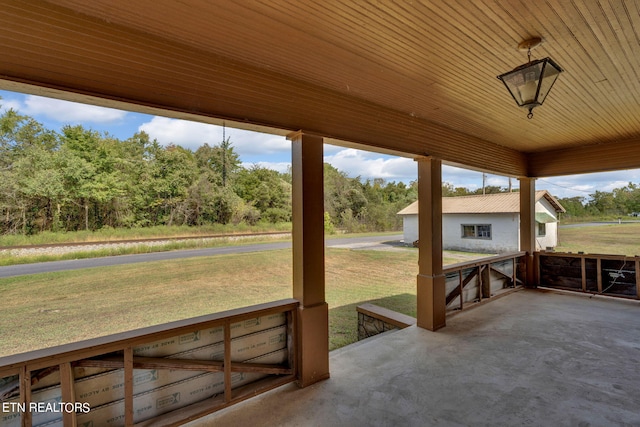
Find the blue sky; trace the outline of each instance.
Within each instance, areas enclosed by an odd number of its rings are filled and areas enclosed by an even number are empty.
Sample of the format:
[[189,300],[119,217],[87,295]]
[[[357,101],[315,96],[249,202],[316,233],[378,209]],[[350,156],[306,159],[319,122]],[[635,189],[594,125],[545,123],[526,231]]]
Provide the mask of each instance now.
[[[7,109],[12,108],[39,121],[48,129],[57,130],[67,124],[81,124],[86,128],[108,133],[120,139],[126,139],[142,129],[164,146],[171,143],[194,150],[206,142],[213,146],[222,140],[222,128],[212,125],[118,110],[5,91],[0,91],[0,113]],[[382,178],[388,181],[402,181],[407,183],[417,179],[417,167],[414,160],[336,146],[325,145],[325,161],[352,177],[371,178]],[[255,164],[285,172],[291,161],[290,143],[284,137],[235,129],[227,127],[226,132],[245,167]],[[631,182],[640,183],[640,169],[605,173],[548,178],[536,180],[536,189],[548,189],[556,197],[586,197],[597,190],[606,191],[621,187]],[[454,185],[474,189],[482,187],[482,173],[448,166],[443,166],[443,180]],[[487,185],[508,186],[508,178],[496,175],[487,175]],[[518,181],[513,179],[514,188],[518,187]]]

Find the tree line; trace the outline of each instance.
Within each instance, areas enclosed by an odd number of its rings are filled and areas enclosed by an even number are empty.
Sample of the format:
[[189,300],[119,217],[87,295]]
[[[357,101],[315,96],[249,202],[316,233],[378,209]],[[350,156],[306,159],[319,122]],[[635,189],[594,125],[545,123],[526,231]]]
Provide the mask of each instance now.
[[600,191],[596,191],[587,197],[575,197],[559,199],[560,203],[564,206],[567,211],[566,216],[575,218],[615,216],[640,216],[640,185],[630,182],[625,186],[617,188],[610,192]]
[[[34,119],[9,109],[0,116],[0,234],[35,234],[45,231],[95,230],[107,227],[120,228],[181,225],[197,226],[218,223],[275,223],[291,221],[291,172],[283,173],[257,166],[244,167],[229,138],[225,138],[217,145],[203,144],[195,151],[175,145],[163,146],[142,131],[124,140],[80,126],[66,125],[58,132],[47,129]],[[395,213],[417,198],[415,185],[347,177],[345,173],[325,164],[325,225],[329,230],[339,228],[351,231],[398,229],[402,225]]]
[[[291,221],[291,174],[256,166],[244,167],[229,138],[213,146],[205,143],[194,151],[175,145],[163,146],[141,131],[124,140],[80,126],[66,125],[58,132],[47,129],[34,119],[9,109],[0,116],[0,234],[35,234],[45,231],[97,230],[103,228],[134,228],[164,225],[255,224],[259,222],[276,223]],[[417,183],[390,182],[380,179],[352,178],[328,164],[324,165],[325,199],[325,228],[330,232],[337,229],[349,231],[381,231],[402,229],[402,220],[396,213],[417,199]],[[559,199],[570,217],[625,215],[640,212],[640,186],[630,183],[624,187],[608,192],[597,191],[589,196]],[[474,191],[444,183],[443,196],[458,196],[509,191],[505,188],[490,186]]]

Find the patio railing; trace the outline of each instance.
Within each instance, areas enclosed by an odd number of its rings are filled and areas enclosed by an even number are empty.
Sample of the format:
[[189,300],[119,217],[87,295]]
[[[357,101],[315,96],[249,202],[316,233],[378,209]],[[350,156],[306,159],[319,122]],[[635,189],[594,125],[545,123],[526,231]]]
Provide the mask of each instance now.
[[0,358],[0,425],[5,426],[152,426],[179,425],[296,379],[296,312],[299,302],[289,299],[170,323],[11,356]]
[[631,257],[622,255],[615,255],[571,253],[540,252],[536,254],[538,269],[538,286],[596,294],[636,299],[640,299],[640,256]]
[[443,269],[446,277],[446,300],[447,310],[462,310],[471,304],[482,302],[494,296],[501,295],[506,291],[524,284],[522,279],[525,274],[524,261],[525,251],[478,259],[468,262],[450,265]]

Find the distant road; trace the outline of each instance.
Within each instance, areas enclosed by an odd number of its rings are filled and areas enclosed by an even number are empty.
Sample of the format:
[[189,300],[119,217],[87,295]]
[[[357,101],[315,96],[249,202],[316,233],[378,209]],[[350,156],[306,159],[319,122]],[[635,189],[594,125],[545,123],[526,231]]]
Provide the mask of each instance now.
[[[241,253],[286,249],[291,247],[291,242],[273,242],[275,243],[254,244],[211,248],[162,252],[94,258],[74,260],[57,261],[0,267],[0,278],[42,273],[63,271],[97,267],[131,264],[135,263],[179,259]],[[353,245],[362,248],[369,246],[381,245],[389,241],[399,241],[404,236],[398,235],[326,239],[325,244],[330,247],[337,246]]]
[[[560,225],[559,228],[572,228],[581,227],[600,226],[616,224],[620,224],[619,223],[618,221],[610,221],[608,222],[594,222],[578,223],[572,224]],[[623,220],[622,219],[621,224],[627,224],[640,223],[640,221],[631,220]]]

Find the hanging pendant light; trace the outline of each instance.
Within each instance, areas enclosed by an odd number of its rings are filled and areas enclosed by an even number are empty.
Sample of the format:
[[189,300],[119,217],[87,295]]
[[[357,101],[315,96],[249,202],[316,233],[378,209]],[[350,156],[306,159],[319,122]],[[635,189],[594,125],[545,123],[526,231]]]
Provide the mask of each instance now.
[[518,66],[513,70],[496,77],[503,82],[518,105],[530,110],[527,116],[530,120],[533,116],[533,108],[542,105],[559,74],[563,71],[554,61],[549,58],[531,61],[531,50],[541,43],[541,38],[535,38],[521,42],[518,46],[520,50],[526,50],[528,54],[528,63]]

